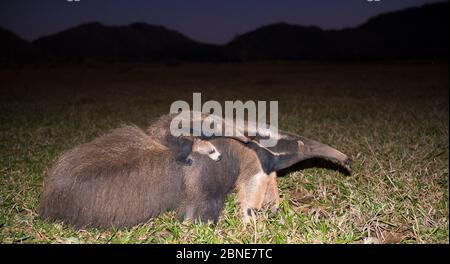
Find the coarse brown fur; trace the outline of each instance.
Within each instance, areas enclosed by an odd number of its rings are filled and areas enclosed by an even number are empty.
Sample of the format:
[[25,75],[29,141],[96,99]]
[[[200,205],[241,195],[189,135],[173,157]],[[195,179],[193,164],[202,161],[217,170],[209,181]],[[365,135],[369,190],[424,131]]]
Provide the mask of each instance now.
[[[161,212],[178,207],[184,188],[183,175],[190,175],[191,168],[183,162],[184,157],[191,152],[184,153],[180,162],[176,161],[182,147],[184,152],[187,144],[189,149],[190,141],[179,141],[178,148],[168,148],[153,140],[139,128],[132,126],[124,126],[68,151],[61,156],[46,177],[40,203],[39,213],[43,218],[56,219],[62,220],[77,227],[89,226],[104,227],[129,227],[145,221]],[[214,162],[207,155],[204,163]]]

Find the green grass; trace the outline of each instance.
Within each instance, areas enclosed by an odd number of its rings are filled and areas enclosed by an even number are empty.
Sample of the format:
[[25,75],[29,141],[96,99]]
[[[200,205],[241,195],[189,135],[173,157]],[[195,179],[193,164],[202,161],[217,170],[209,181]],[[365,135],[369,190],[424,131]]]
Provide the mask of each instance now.
[[[11,243],[361,243],[375,237],[380,243],[449,243],[449,183],[448,64],[420,63],[354,64],[304,64],[300,63],[214,64],[181,65],[177,66],[117,64],[85,67],[65,65],[59,68],[26,66],[21,69],[0,69],[0,243]],[[180,223],[172,212],[165,213],[131,229],[117,230],[76,230],[62,223],[42,221],[36,213],[43,179],[46,170],[64,150],[92,139],[96,136],[123,123],[133,123],[145,128],[155,117],[168,112],[171,101],[182,99],[192,102],[192,92],[202,92],[202,100],[278,100],[280,108],[280,128],[324,142],[353,157],[352,173],[349,177],[331,169],[313,168],[295,171],[278,178],[282,204],[275,216],[263,210],[259,212],[256,233],[252,227],[244,231],[234,193],[230,194],[216,226],[212,227],[204,224]]]

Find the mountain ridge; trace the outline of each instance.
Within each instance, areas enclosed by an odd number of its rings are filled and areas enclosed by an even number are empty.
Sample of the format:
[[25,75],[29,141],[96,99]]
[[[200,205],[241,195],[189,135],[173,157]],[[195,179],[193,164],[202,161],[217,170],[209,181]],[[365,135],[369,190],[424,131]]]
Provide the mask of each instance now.
[[0,55],[0,61],[35,59],[37,53],[51,59],[80,59],[91,58],[98,59],[143,60],[155,61],[162,60],[219,61],[278,60],[331,60],[425,58],[439,58],[448,59],[448,2],[440,2],[377,15],[358,26],[349,28],[325,30],[315,26],[294,25],[282,22],[265,25],[240,35],[224,45],[209,44],[196,41],[177,31],[158,25],[152,25],[141,22],[135,22],[127,25],[111,26],[96,22],[85,23],[53,34],[41,37],[31,42],[24,41],[11,32],[0,30],[0,43],[8,43]]

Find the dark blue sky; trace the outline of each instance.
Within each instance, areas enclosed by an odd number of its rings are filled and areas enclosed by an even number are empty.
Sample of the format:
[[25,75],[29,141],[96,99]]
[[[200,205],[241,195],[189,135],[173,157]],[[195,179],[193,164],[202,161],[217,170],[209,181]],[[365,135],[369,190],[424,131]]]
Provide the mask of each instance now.
[[370,17],[380,13],[433,2],[440,2],[435,0],[380,0],[380,2],[370,2],[366,0],[223,0],[80,0],[80,2],[68,2],[68,0],[0,0],[0,26],[14,32],[24,39],[32,40],[44,35],[50,34],[87,22],[98,21],[108,25],[123,25],[138,21],[165,26],[183,33],[194,40],[213,43],[224,43],[231,40],[234,36],[267,24],[278,22],[307,25],[315,25],[327,29],[349,27],[363,23]]

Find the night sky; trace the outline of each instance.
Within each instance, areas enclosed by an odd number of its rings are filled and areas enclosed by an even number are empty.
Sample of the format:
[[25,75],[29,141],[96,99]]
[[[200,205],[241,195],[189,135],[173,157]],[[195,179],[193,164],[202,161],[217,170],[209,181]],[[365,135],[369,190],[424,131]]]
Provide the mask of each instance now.
[[355,26],[364,22],[370,17],[384,12],[441,1],[431,0],[382,0],[378,2],[368,2],[368,0],[245,0],[237,1],[221,0],[84,0],[77,2],[70,2],[66,0],[0,0],[0,26],[14,32],[26,40],[33,40],[41,36],[51,34],[83,23],[96,21],[109,25],[123,25],[135,22],[143,22],[165,26],[178,31],[197,41],[222,44],[229,41],[237,35],[267,24],[278,22],[306,25],[315,25],[327,29],[348,27]]

